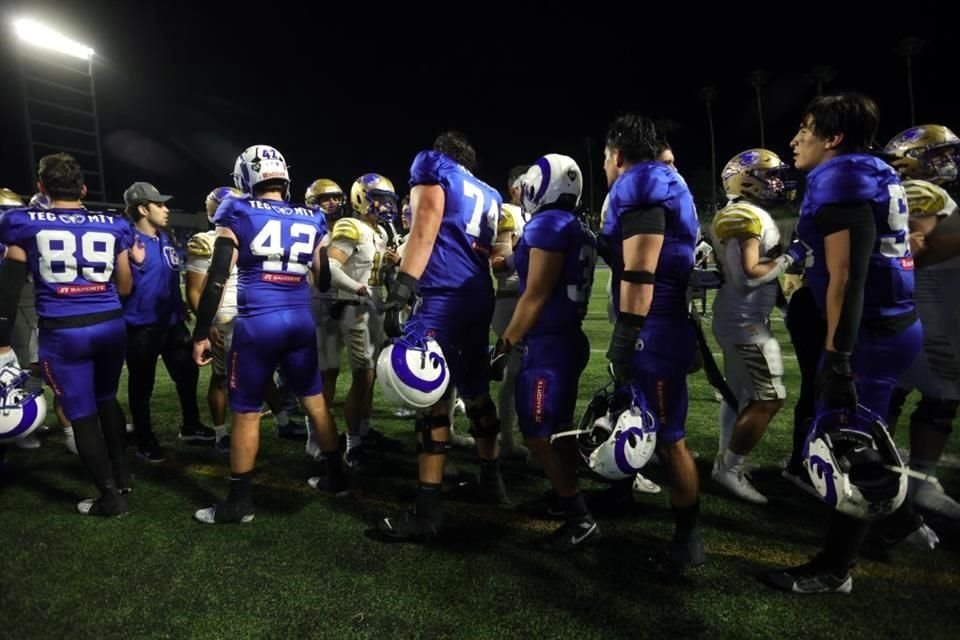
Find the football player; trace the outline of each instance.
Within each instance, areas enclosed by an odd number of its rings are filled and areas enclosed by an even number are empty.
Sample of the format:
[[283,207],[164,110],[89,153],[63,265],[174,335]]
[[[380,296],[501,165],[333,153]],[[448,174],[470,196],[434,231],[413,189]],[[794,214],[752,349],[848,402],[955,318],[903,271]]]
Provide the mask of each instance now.
[[[797,229],[800,241],[809,247],[811,255],[804,275],[828,328],[817,382],[821,408],[854,410],[859,403],[880,417],[887,417],[894,385],[922,347],[923,333],[913,301],[914,280],[913,261],[908,245],[908,220],[906,196],[895,171],[881,160],[865,153],[872,142],[880,119],[875,101],[855,93],[815,97],[805,111],[799,130],[791,142],[795,168],[807,172],[807,185]],[[851,571],[868,528],[866,522],[833,510],[823,550],[807,564],[764,573],[765,582],[776,588],[796,593],[851,592]],[[903,537],[926,527],[908,508],[906,501],[901,509],[878,524],[886,529],[884,533],[901,532]]]
[[[315,288],[311,289],[312,309],[317,327],[318,349],[323,382],[323,391],[328,407],[332,406],[336,393],[336,386],[344,346],[338,322],[330,316],[330,310],[337,297],[337,291],[333,286],[324,292]],[[312,182],[305,192],[305,202],[307,206],[319,212],[325,219],[327,229],[332,229],[337,221],[345,214],[345,195],[337,183],[327,178],[318,178]],[[328,232],[321,241],[325,247],[331,240]]]
[[350,202],[355,217],[343,217],[334,224],[328,249],[332,282],[337,289],[337,297],[330,314],[338,320],[341,337],[346,345],[353,374],[351,386],[346,398],[344,409],[347,426],[347,448],[343,460],[350,468],[360,469],[366,461],[363,439],[369,430],[372,411],[374,378],[378,348],[383,343],[381,318],[376,306],[389,236],[379,221],[392,219],[398,212],[397,196],[392,182],[380,174],[367,173],[357,179],[351,187]]
[[[923,395],[910,419],[910,468],[927,476],[927,481],[910,478],[910,493],[915,505],[952,519],[960,519],[960,504],[944,492],[936,477],[936,466],[944,451],[960,402],[960,299],[957,294],[960,283],[960,256],[938,264],[924,264],[921,250],[916,277],[916,305],[924,330],[924,349],[898,383],[891,408],[890,425],[892,430],[909,392],[915,388]],[[957,204],[943,188],[956,182],[960,157],[960,139],[949,129],[941,125],[922,125],[905,130],[890,141],[884,149],[903,180],[910,216],[910,231],[925,238],[934,233],[958,232]]]
[[617,316],[607,354],[618,389],[641,400],[657,421],[657,456],[667,469],[675,532],[661,561],[665,569],[680,572],[705,563],[703,544],[697,524],[699,509],[699,491],[696,467],[685,440],[685,423],[688,406],[686,377],[696,350],[694,328],[688,317],[687,290],[699,226],[693,200],[687,185],[677,172],[655,159],[659,144],[652,120],[638,115],[626,115],[614,120],[606,136],[604,168],[610,190],[608,210],[602,234],[610,252],[613,304]]
[[[497,436],[500,428],[495,406],[489,395],[488,362],[488,335],[493,309],[493,290],[490,275],[490,260],[501,210],[501,194],[474,175],[477,154],[461,132],[441,133],[430,150],[418,153],[410,169],[412,225],[398,274],[389,291],[385,306],[384,329],[389,337],[401,336],[400,313],[420,295],[410,321],[418,324],[426,334],[435,338],[442,350],[459,393],[465,399],[467,414],[480,458],[480,495],[485,500],[498,503],[506,502],[506,492],[500,472]],[[450,447],[450,421],[447,398],[417,417],[419,485],[414,509],[380,520],[379,529],[388,537],[404,540],[420,540],[436,536],[442,524],[440,500],[445,457]],[[454,386],[448,386],[448,398]]]
[[10,345],[10,336],[22,289],[30,272],[33,276],[40,327],[39,352],[41,371],[73,426],[78,454],[100,493],[99,498],[83,500],[76,506],[79,514],[109,516],[126,513],[131,480],[124,449],[125,418],[115,396],[123,365],[126,329],[119,295],[129,295],[133,284],[128,253],[134,242],[130,223],[121,216],[87,211],[80,202],[87,192],[80,164],[65,152],[44,156],[39,163],[38,189],[53,200],[50,210],[29,208],[9,210],[0,219],[0,241],[8,247],[0,272],[0,366],[18,363]]
[[[501,457],[526,459],[529,454],[525,447],[515,442],[514,433],[517,422],[517,414],[515,404],[516,379],[522,357],[519,352],[510,352],[505,376],[498,393],[497,408],[501,423]],[[511,169],[508,178],[508,192],[512,202],[503,204],[497,234],[508,238],[509,246],[503,249],[503,253],[509,253],[518,243],[522,235],[525,219],[520,207],[521,202],[519,182],[530,166],[520,165]],[[515,271],[494,269],[494,274],[497,280],[492,328],[498,338],[502,338],[505,329],[517,305],[519,276]]]
[[564,552],[580,548],[599,540],[600,530],[590,513],[579,490],[576,471],[578,454],[575,438],[559,438],[551,444],[551,435],[572,428],[579,378],[589,359],[589,343],[581,327],[590,298],[597,256],[595,237],[574,215],[582,190],[582,174],[576,162],[568,156],[549,154],[537,160],[522,178],[524,212],[530,217],[512,257],[519,278],[518,289],[520,296],[513,314],[491,354],[491,377],[502,381],[512,351],[525,351],[516,381],[516,408],[525,442],[542,466],[557,497],[555,506],[563,511],[565,523],[541,542],[542,548]]
[[336,430],[323,396],[314,323],[309,311],[311,304],[307,274],[312,270],[315,284],[322,289],[329,286],[330,276],[325,249],[319,244],[326,231],[325,220],[312,209],[287,205],[290,182],[286,161],[277,149],[262,144],[248,147],[236,160],[234,174],[235,185],[250,198],[225,198],[213,218],[218,231],[206,283],[198,305],[194,342],[194,360],[203,366],[211,361],[209,333],[221,301],[225,283],[235,264],[238,270],[238,312],[227,365],[228,393],[233,416],[230,457],[230,491],[225,502],[195,512],[195,519],[206,524],[251,522],[255,516],[251,498],[252,475],[259,444],[259,419],[265,391],[278,365],[307,412],[318,443],[327,460],[327,476],[310,478],[310,486],[337,494],[346,492],[346,482],[340,462]]
[[783,382],[783,363],[780,347],[769,326],[769,316],[777,302],[778,278],[785,269],[802,258],[806,251],[798,241],[782,256],[779,228],[763,205],[790,199],[795,192],[785,180],[786,166],[775,153],[765,149],[751,149],[735,155],[723,169],[721,177],[729,202],[713,220],[713,234],[721,244],[717,254],[725,280],[714,299],[712,327],[714,335],[723,351],[724,375],[739,403],[739,414],[724,401],[720,408],[720,445],[712,470],[712,478],[740,499],[763,505],[768,500],[753,487],[744,470],[746,456],[752,451],[783,404],[786,392]]

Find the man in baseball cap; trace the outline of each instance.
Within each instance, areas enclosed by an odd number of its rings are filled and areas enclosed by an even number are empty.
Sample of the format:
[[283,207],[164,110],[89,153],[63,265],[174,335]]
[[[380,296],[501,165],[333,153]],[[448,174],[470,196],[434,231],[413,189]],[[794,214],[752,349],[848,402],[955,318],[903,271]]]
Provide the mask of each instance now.
[[134,286],[132,295],[124,301],[124,316],[127,326],[128,399],[136,435],[138,458],[149,463],[159,463],[165,461],[165,454],[153,431],[150,410],[150,401],[154,386],[157,359],[161,357],[176,387],[183,419],[179,436],[181,441],[196,444],[214,444],[214,431],[200,423],[196,391],[199,372],[192,358],[192,341],[184,323],[185,314],[181,288],[180,262],[177,248],[168,234],[169,211],[165,203],[173,197],[161,194],[155,186],[146,182],[135,182],[124,191],[125,211],[134,224],[136,241],[145,247],[145,261],[133,269]]
[[125,204],[128,209],[132,206],[135,207],[140,204],[149,203],[161,204],[165,203],[173,197],[169,195],[162,195],[154,185],[146,182],[135,182],[125,190],[124,195]]

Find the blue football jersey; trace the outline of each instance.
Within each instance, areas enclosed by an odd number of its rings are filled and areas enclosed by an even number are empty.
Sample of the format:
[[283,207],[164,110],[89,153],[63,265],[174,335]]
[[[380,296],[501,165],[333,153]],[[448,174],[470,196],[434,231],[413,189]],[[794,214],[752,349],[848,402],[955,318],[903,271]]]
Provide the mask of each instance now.
[[502,199],[497,191],[476,177],[464,167],[446,155],[436,151],[423,151],[416,156],[411,167],[410,185],[439,185],[444,189],[445,201],[442,221],[430,259],[419,281],[421,291],[432,289],[492,290],[489,259],[501,211]]
[[818,166],[808,174],[806,193],[802,203],[797,229],[799,238],[811,249],[812,261],[808,260],[804,273],[805,280],[811,287],[821,312],[825,314],[825,298],[829,277],[824,256],[824,240],[817,228],[816,215],[822,206],[832,204],[868,204],[873,211],[877,232],[877,239],[871,256],[864,294],[863,321],[868,322],[883,318],[899,316],[913,311],[914,267],[909,248],[908,211],[905,192],[895,171],[883,161],[867,154],[849,154],[836,157]]
[[527,287],[531,248],[563,254],[563,265],[562,270],[534,326],[529,331],[529,335],[568,333],[577,330],[586,314],[592,288],[597,257],[597,245],[595,236],[580,223],[572,213],[560,210],[545,210],[535,214],[525,226],[521,239],[515,251],[514,263],[520,279],[519,290],[521,296]]
[[649,315],[685,315],[687,311],[686,291],[693,264],[699,225],[692,197],[685,182],[678,173],[661,163],[650,161],[633,166],[617,179],[610,189],[607,215],[602,232],[611,247],[613,307],[619,313],[620,285],[623,268],[621,215],[634,210],[661,207],[665,214],[664,240],[655,274],[654,294]]
[[7,211],[0,219],[0,241],[8,245],[18,246],[26,252],[28,265],[33,277],[36,294],[37,314],[44,318],[56,318],[100,313],[120,308],[120,300],[112,279],[116,256],[132,246],[133,232],[129,221],[122,216],[79,209],[37,209],[25,208]]
[[324,216],[304,206],[294,206],[280,200],[227,198],[217,209],[214,220],[215,226],[228,228],[236,235],[238,243],[238,315],[249,316],[270,312],[283,308],[310,308],[310,295],[307,275],[312,266],[314,250],[327,231]]

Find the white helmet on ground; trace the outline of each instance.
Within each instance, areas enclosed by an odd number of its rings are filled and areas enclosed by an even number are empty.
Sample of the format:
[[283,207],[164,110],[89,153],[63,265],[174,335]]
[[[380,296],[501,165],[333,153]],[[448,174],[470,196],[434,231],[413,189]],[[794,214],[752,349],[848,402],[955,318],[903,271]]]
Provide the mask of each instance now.
[[0,369],[0,443],[7,443],[28,436],[40,425],[44,422],[46,415],[46,402],[41,390],[28,392],[23,388],[29,377],[26,372],[14,366],[6,366]]
[[408,326],[404,336],[393,341],[381,350],[377,364],[377,380],[381,390],[390,402],[398,406],[403,406],[414,409],[423,409],[431,407],[442,398],[450,382],[450,375],[445,358],[439,345],[433,338],[424,336]]
[[579,203],[583,185],[582,173],[576,162],[568,156],[557,154],[548,154],[539,158],[535,162],[521,178],[521,195],[524,214],[528,216],[547,206],[573,211]]

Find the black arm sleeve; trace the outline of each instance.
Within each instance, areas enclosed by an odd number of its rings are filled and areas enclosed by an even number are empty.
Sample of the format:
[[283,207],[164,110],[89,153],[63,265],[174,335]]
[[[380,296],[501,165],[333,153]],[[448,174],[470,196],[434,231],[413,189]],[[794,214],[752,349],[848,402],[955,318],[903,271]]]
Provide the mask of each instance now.
[[332,276],[330,268],[327,247],[320,247],[318,255],[318,262],[315,271],[314,278],[315,286],[319,291],[324,292],[329,291],[332,281]]
[[856,342],[862,316],[864,291],[870,260],[876,241],[877,234],[876,225],[871,207],[866,203],[849,205],[826,205],[817,212],[815,219],[818,231],[825,237],[844,230],[850,231],[850,269],[841,312],[834,336],[834,350],[848,353],[852,351]]
[[20,296],[27,277],[27,263],[7,259],[0,266],[0,346],[9,346],[11,334],[18,310]]
[[630,210],[621,216],[622,224],[623,238],[626,239],[638,235],[646,234],[657,235],[663,235],[665,231],[665,210],[661,207],[653,207],[651,208]]
[[198,304],[196,315],[196,323],[193,336],[195,342],[207,339],[214,318],[220,305],[224,286],[229,276],[234,251],[237,247],[232,239],[225,237],[217,237],[214,244],[214,248],[207,274],[207,279]]

